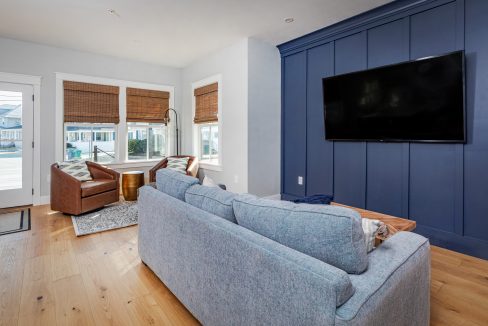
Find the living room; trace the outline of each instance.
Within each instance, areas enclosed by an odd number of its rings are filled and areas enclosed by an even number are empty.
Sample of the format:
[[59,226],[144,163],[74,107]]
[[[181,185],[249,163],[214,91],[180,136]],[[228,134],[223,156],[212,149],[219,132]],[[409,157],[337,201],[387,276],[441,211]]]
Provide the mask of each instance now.
[[484,325],[488,323],[488,175],[487,80],[488,72],[488,3],[482,0],[254,1],[127,1],[123,2],[6,0],[0,14],[0,325],[393,325]]

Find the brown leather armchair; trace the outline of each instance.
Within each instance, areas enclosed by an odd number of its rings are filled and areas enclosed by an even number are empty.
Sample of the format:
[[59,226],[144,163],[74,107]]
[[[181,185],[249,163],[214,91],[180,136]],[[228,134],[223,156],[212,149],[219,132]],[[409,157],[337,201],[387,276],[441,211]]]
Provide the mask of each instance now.
[[[187,157],[189,158],[186,171],[186,174],[190,176],[196,177],[197,175],[199,166],[198,165],[198,160],[196,157],[188,155],[178,155],[176,156],[172,156],[170,157],[177,158],[183,158]],[[149,172],[149,182],[155,182],[156,180],[156,172],[160,169],[168,167],[167,166],[168,160],[169,159],[165,158],[153,167]]]
[[119,201],[120,185],[119,180],[120,176],[118,172],[112,170],[92,162],[86,162],[93,180],[82,182],[59,169],[58,164],[51,165],[51,209],[68,214],[77,215],[100,208],[108,204]]

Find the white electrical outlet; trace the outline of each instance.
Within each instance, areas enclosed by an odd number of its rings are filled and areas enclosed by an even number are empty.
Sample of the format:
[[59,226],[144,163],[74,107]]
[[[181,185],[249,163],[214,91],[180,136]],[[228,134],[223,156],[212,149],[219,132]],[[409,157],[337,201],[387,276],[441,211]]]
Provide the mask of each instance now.
[[238,183],[239,182],[239,178],[238,175],[234,175],[234,183]]
[[303,177],[302,176],[298,176],[298,183],[299,185],[303,185]]

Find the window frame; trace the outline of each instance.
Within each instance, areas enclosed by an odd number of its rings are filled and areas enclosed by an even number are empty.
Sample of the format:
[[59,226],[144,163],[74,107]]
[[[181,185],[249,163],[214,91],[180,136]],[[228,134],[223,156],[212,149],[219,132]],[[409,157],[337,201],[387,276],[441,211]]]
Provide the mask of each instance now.
[[[97,163],[101,163],[105,165],[109,165],[114,163],[118,161],[118,155],[117,151],[118,147],[118,129],[116,124],[112,123],[84,123],[72,122],[68,122],[63,124],[63,161],[65,160],[67,151],[66,144],[71,141],[67,141],[66,128],[70,126],[79,127],[98,127],[103,126],[112,127],[114,131],[115,135],[114,140],[114,159],[109,162],[95,162]],[[96,133],[96,131],[90,131],[92,138],[94,133]],[[79,142],[84,138],[80,136]]]
[[[178,110],[175,106],[175,87],[170,85],[165,85],[105,78],[56,72],[56,104],[55,151],[55,156],[57,161],[63,161],[66,155],[64,112],[64,93],[63,80],[96,84],[115,86],[119,87],[119,114],[120,120],[119,124],[115,124],[116,133],[115,140],[116,145],[115,152],[116,159],[112,162],[102,164],[117,168],[142,167],[153,166],[155,161],[159,161],[161,159],[139,160],[128,160],[127,142],[128,136],[128,123],[126,120],[126,89],[129,87],[160,91],[165,91],[170,93],[169,104],[169,108]],[[176,152],[176,148],[174,144],[174,135],[172,131],[175,127],[175,122],[172,118],[167,125],[165,134],[167,150],[166,152],[168,156]]]
[[[207,164],[217,164],[211,162],[216,159],[218,164],[218,158],[220,154],[218,151],[219,150],[217,147],[217,155],[212,155],[215,157],[212,157],[211,151],[213,148],[211,140],[212,138],[212,131],[213,127],[215,127],[219,128],[219,124],[215,122],[210,122],[212,123],[197,124],[198,132],[198,141],[199,155],[200,153],[199,160],[201,162],[207,162]],[[203,158],[204,154],[202,153],[203,151],[202,129],[202,128],[207,127],[209,128],[209,155],[208,153],[209,158]],[[220,137],[220,133],[218,131],[219,135]]]
[[[222,127],[223,123],[222,90],[222,74],[218,74],[192,83],[192,87],[191,92],[192,96],[192,141],[193,155],[199,159],[199,165],[204,169],[219,171],[223,171],[223,132]],[[218,83],[218,121],[209,123],[199,124],[195,124],[193,121],[195,115],[196,105],[196,99],[194,94],[194,90],[201,87],[209,85],[214,83]],[[205,126],[208,125],[218,125],[218,156],[216,162],[206,159],[202,159],[201,146],[201,136],[200,132],[201,126]]]
[[[154,162],[160,161],[165,157],[169,156],[170,150],[170,144],[168,128],[169,124],[166,127],[164,123],[159,124],[151,123],[143,124],[145,123],[131,122],[127,123],[125,142],[126,150],[126,156],[124,161],[128,163],[143,162]],[[146,134],[149,135],[149,128],[159,127],[164,129],[164,133],[166,140],[165,148],[164,149],[167,154],[160,158],[150,159],[148,158],[149,152],[149,140],[147,141],[146,154],[146,159],[137,160],[133,159],[129,159],[128,143],[129,139],[129,128],[137,128],[146,129]]]

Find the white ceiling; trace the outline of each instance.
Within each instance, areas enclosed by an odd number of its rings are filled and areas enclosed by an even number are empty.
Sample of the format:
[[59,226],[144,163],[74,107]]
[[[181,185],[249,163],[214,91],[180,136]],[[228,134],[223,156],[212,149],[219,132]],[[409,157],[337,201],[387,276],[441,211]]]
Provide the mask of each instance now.
[[[391,1],[388,0],[135,0],[0,0],[0,36],[90,52],[103,54],[170,66],[181,67],[200,57],[231,44],[244,37],[255,37],[276,45],[355,15]],[[292,23],[285,23],[284,19],[290,17],[296,20]],[[119,15],[110,15],[108,9],[114,9]]]

